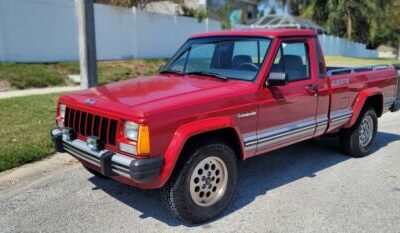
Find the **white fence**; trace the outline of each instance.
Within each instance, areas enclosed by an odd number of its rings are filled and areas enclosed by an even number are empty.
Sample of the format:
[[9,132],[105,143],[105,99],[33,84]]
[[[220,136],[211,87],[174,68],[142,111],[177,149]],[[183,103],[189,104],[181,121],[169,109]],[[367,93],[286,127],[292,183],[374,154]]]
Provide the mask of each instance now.
[[[78,59],[78,48],[77,25],[74,0],[0,0],[0,61],[11,62],[48,62],[74,60]],[[200,23],[194,18],[157,14],[140,11],[133,9],[120,8],[103,5],[95,4],[96,34],[97,51],[98,59],[103,60],[143,58],[170,57],[190,35],[195,33],[220,30],[220,23],[216,21],[206,20]],[[338,38],[333,39],[329,36],[320,36],[321,43],[325,53],[329,55],[340,55],[356,57],[377,57],[377,52],[366,50],[364,45],[351,42]]]
[[[46,62],[72,60],[78,60],[78,48],[77,25],[74,0],[0,0],[0,61],[13,62]],[[96,34],[97,51],[98,59],[102,60],[167,57],[171,56],[188,37],[195,33],[220,30],[220,22],[205,19],[201,24],[194,18],[150,13],[132,9],[113,7],[99,4],[95,4]]]
[[325,35],[320,35],[319,40],[322,48],[325,55],[339,56],[343,56],[363,58],[377,58],[378,54],[377,50],[372,50],[366,49],[365,44],[349,41],[335,36]]

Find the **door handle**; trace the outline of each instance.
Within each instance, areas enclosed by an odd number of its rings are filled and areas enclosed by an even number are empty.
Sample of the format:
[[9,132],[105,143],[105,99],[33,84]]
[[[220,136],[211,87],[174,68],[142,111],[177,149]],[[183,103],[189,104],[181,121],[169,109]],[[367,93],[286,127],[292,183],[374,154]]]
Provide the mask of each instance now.
[[311,94],[317,95],[318,87],[318,85],[316,84],[310,84],[305,86],[304,87],[305,91],[306,90]]

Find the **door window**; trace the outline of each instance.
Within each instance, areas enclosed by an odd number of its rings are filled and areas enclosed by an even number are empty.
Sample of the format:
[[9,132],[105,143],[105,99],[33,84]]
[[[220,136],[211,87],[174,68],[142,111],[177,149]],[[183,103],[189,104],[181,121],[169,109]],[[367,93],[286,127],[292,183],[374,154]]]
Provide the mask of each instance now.
[[305,80],[310,79],[310,63],[308,50],[308,46],[306,42],[283,42],[280,47],[272,65],[271,72],[284,72],[288,77],[289,82]]

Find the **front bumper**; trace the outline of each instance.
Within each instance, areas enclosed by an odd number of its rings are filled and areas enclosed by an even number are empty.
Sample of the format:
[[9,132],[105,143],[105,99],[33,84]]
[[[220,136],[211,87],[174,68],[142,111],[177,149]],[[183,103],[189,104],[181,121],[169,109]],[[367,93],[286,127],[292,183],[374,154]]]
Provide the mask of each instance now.
[[98,167],[102,175],[109,177],[118,176],[122,176],[126,178],[131,179],[135,182],[140,183],[147,183],[152,181],[159,175],[164,163],[164,159],[163,156],[139,159],[112,152],[108,150],[94,151],[87,146],[86,142],[78,139],[72,140],[70,141],[63,139],[63,134],[61,130],[55,127],[50,133],[57,151],[62,152],[67,152],[78,159],[79,159]]

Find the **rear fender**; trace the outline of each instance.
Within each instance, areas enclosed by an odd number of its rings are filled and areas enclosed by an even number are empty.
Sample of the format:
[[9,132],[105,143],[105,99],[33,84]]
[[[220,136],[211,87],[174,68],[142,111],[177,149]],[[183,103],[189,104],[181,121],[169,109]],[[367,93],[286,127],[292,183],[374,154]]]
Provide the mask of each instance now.
[[362,90],[361,90],[354,103],[352,108],[353,112],[352,118],[346,126],[347,127],[351,127],[354,125],[358,118],[368,98],[374,96],[380,96],[381,98],[381,103],[383,106],[383,93],[381,89],[377,87],[374,87]]
[[214,118],[210,118],[189,123],[178,128],[173,137],[164,155],[165,163],[162,171],[160,175],[160,187],[164,185],[169,178],[176,164],[184,146],[188,139],[196,135],[220,129],[229,128],[234,129],[237,135],[238,140],[240,140],[241,152],[241,156],[243,160],[244,145],[238,129],[235,124],[235,121],[230,117],[216,117]]

